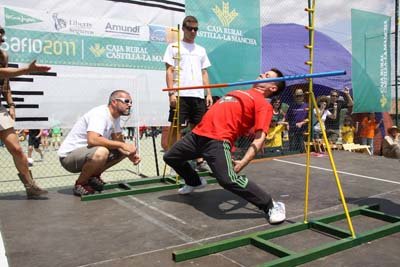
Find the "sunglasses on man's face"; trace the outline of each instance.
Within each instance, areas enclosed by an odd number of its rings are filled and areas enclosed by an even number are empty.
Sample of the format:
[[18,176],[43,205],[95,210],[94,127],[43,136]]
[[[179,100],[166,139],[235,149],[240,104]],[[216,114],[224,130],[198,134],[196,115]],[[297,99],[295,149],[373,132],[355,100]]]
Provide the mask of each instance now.
[[198,27],[184,26],[184,28],[191,32],[191,31],[195,30],[193,31],[197,32],[199,28]]
[[114,100],[117,100],[123,103],[132,105],[132,100],[127,98],[114,98]]

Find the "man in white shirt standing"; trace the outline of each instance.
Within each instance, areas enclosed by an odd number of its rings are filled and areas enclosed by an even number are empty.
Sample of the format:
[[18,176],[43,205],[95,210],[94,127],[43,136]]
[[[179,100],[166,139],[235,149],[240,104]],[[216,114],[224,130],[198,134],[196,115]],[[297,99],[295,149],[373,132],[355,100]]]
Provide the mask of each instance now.
[[[186,16],[183,21],[182,26],[183,34],[183,38],[180,42],[180,53],[178,53],[177,43],[173,43],[168,46],[164,55],[164,61],[166,65],[166,83],[168,88],[177,87],[177,78],[181,87],[188,86],[195,86],[208,85],[209,81],[207,69],[211,64],[209,60],[205,49],[201,46],[195,43],[195,39],[197,35],[198,27],[198,20],[193,16]],[[210,89],[195,89],[193,90],[184,90],[179,92],[180,99],[179,116],[179,121],[180,125],[189,125],[190,129],[194,128],[201,120],[207,108],[211,106],[213,102]],[[177,102],[177,91],[171,91],[168,93],[169,97],[170,108],[169,121],[172,122]],[[205,163],[202,159],[197,159],[198,170],[203,170]],[[179,67],[179,78],[177,69]]]
[[100,177],[103,172],[127,157],[136,165],[140,162],[140,158],[136,151],[136,146],[132,143],[125,143],[122,134],[122,130],[120,124],[120,116],[129,115],[132,104],[132,100],[130,95],[127,91],[121,90],[117,90],[112,92],[109,98],[108,105],[103,105],[93,108],[79,119],[75,124],[62,144],[58,151],[61,164],[67,171],[74,173],[80,173],[73,190],[74,194],[78,196],[92,194],[96,191],[102,191],[105,183]]

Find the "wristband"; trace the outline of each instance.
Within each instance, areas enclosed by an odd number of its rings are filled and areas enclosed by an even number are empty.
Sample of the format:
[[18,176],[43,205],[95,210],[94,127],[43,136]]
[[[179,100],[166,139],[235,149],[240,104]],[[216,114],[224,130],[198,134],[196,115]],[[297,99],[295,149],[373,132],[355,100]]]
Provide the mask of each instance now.
[[7,105],[10,107],[15,107],[16,106],[15,103],[11,103]]
[[169,96],[175,95],[175,92],[173,91],[169,92],[168,93]]

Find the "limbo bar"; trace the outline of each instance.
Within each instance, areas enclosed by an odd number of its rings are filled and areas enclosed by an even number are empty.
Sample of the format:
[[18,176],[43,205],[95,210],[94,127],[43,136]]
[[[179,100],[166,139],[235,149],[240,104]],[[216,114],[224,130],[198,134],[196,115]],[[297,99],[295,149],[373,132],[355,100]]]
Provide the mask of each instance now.
[[279,77],[277,78],[272,78],[256,80],[245,81],[239,82],[229,83],[213,84],[205,86],[206,85],[197,86],[193,86],[170,88],[165,88],[161,90],[163,91],[187,90],[193,89],[212,88],[214,88],[229,87],[243,85],[253,84],[257,83],[272,82],[292,80],[297,80],[311,78],[317,78],[330,76],[334,76],[345,75],[347,71],[341,70],[339,71],[324,72],[309,74],[295,75]]

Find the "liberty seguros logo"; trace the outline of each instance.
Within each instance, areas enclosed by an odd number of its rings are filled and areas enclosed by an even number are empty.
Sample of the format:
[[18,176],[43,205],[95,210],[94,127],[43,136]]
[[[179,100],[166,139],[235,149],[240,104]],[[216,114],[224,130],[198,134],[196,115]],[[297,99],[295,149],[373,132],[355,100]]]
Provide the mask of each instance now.
[[65,19],[61,18],[59,18],[57,13],[53,13],[52,18],[54,22],[54,26],[57,31],[61,30],[62,29],[67,27],[67,23]]

